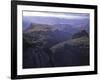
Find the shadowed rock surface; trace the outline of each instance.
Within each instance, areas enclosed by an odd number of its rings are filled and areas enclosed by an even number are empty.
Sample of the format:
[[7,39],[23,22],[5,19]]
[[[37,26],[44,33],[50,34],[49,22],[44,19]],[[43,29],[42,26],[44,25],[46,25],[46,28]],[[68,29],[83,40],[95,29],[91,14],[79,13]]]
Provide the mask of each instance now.
[[[28,29],[26,30],[28,31],[23,32],[23,68],[36,68],[51,67],[55,67],[72,66],[76,66],[89,65],[89,35],[87,31],[85,30],[77,30],[73,33],[70,33],[69,29],[67,27],[66,29],[64,28],[59,29],[53,28],[52,30],[52,27],[58,26],[56,25],[52,25],[54,26],[48,25],[42,24],[42,25],[38,24],[33,24],[35,25],[31,25],[32,27]],[[67,24],[68,25],[64,25],[64,27],[71,26]],[[44,27],[42,30],[43,25],[44,26]],[[50,27],[51,26],[51,29]]]

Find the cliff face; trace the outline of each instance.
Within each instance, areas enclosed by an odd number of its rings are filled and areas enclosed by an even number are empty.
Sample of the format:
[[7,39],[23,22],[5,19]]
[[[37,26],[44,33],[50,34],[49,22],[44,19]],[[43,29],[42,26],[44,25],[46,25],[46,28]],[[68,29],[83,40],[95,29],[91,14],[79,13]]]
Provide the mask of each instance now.
[[85,65],[89,65],[89,35],[86,30],[82,30],[75,28],[74,29],[71,25],[65,24],[61,25],[61,24],[56,25],[36,24],[32,24],[30,28],[29,28],[23,32],[23,64],[23,68],[29,68],[52,67],[72,66],[78,66]]

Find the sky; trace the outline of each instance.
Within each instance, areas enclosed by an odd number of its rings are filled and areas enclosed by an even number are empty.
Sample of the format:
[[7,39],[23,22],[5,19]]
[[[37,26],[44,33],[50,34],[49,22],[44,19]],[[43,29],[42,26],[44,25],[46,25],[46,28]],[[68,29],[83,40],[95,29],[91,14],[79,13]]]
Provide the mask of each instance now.
[[81,19],[85,19],[89,18],[89,14],[83,13],[67,13],[63,12],[65,13],[58,12],[60,13],[54,12],[31,12],[25,11],[24,13],[23,11],[23,16],[28,16],[35,17],[33,16],[42,17],[54,17],[66,19],[77,19],[75,18]]
[[67,24],[76,25],[80,24],[84,25],[89,23],[89,21],[90,15],[87,13],[67,13],[63,12],[65,13],[57,12],[59,13],[55,12],[30,12],[28,11],[26,12],[27,11],[23,12],[23,27],[25,28],[30,27],[28,26],[32,23],[43,24],[55,25],[53,24]]

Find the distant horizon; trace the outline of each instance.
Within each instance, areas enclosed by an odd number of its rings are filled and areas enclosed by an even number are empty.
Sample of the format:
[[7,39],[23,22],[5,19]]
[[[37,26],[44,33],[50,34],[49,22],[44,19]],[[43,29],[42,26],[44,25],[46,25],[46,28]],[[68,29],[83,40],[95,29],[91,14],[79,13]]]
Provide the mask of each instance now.
[[[44,12],[32,12],[31,14],[28,12],[29,13],[25,12],[23,14],[23,27],[24,29],[30,27],[30,24],[33,24],[31,23],[36,24],[45,24],[52,25],[59,24],[63,24],[78,25],[82,25],[83,26],[89,24],[90,16],[88,13],[61,13],[57,12],[59,13],[55,13],[49,12],[51,13],[47,12],[48,13]],[[43,15],[38,15],[41,14]],[[33,13],[35,14],[32,14]]]
[[29,12],[31,11],[24,11],[23,14],[23,16],[36,17],[53,17],[54,19],[54,17],[58,18],[67,19],[77,19],[75,18],[80,19],[88,19],[89,18],[89,14],[87,13],[74,13],[62,12],[63,13],[59,12],[42,12],[36,11],[38,12],[34,11]]

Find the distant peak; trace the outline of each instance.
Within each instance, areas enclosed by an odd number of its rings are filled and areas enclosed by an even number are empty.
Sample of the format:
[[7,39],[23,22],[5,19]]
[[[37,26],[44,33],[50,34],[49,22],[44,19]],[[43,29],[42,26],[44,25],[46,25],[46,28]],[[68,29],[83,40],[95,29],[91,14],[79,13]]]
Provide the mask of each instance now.
[[89,34],[85,31],[87,30],[82,30],[78,32],[73,35],[72,38],[78,38],[83,36],[87,36],[88,38]]

